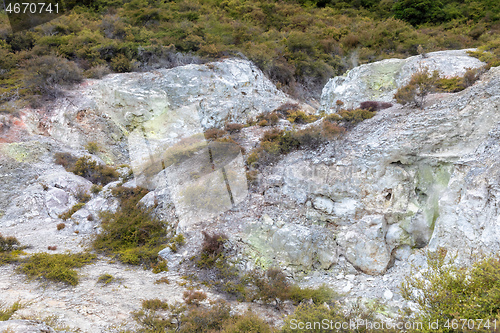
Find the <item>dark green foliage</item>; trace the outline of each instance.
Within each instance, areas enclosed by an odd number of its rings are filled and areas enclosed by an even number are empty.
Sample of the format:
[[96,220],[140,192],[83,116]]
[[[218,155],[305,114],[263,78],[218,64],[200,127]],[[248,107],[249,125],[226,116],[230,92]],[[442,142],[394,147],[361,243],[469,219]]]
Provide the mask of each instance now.
[[81,176],[91,181],[92,183],[105,185],[110,182],[117,180],[119,176],[115,169],[111,167],[107,166],[103,166],[98,164],[88,156],[85,156],[78,159],[75,164],[71,171],[77,175]]
[[120,178],[118,172],[113,168],[107,165],[103,166],[98,164],[88,156],[84,156],[78,159],[70,154],[68,153],[55,153],[55,163],[63,166],[66,170],[83,177],[95,184],[105,185]]
[[[84,203],[78,203],[74,205],[66,212],[62,213],[58,216],[58,217],[64,220],[67,220],[72,217],[71,216],[85,205]],[[60,230],[64,228],[64,223],[61,223],[57,225],[57,229]]]
[[[435,253],[429,254],[427,262],[429,269],[422,272],[422,277],[407,277],[401,288],[403,298],[416,303],[421,311],[416,320],[423,322],[424,331],[428,331],[429,323],[438,320],[442,322],[455,320],[461,323],[461,319],[480,319],[493,321],[500,319],[500,257],[496,256],[483,259],[466,268],[460,268],[454,265],[453,258],[446,258],[447,251],[441,248]],[[452,328],[441,328],[443,332],[453,332]]]
[[98,144],[95,142],[88,142],[85,146],[85,150],[86,148],[89,153],[93,154],[97,153],[100,149]]
[[400,88],[396,93],[394,97],[398,103],[411,106],[422,107],[426,96],[430,93],[436,90],[437,81],[439,80],[439,73],[436,71],[430,72],[427,68],[423,68],[413,74],[408,84]]
[[25,259],[17,270],[27,276],[29,280],[38,279],[48,280],[56,282],[62,282],[73,286],[77,285],[79,281],[78,274],[73,268],[79,268],[90,263],[97,256],[87,253],[82,253],[70,254],[72,253],[60,254],[36,253]]
[[139,200],[147,193],[147,190],[139,188],[127,188],[119,186],[113,189],[112,194],[120,199],[120,208],[114,213],[108,212],[104,212],[100,214],[102,221],[102,232],[96,235],[92,245],[95,250],[103,253],[115,255],[121,262],[134,265],[142,264],[146,267],[152,268],[157,272],[166,270],[166,263],[158,260],[158,252],[163,249],[168,242],[168,225],[154,217],[148,210],[138,204]]

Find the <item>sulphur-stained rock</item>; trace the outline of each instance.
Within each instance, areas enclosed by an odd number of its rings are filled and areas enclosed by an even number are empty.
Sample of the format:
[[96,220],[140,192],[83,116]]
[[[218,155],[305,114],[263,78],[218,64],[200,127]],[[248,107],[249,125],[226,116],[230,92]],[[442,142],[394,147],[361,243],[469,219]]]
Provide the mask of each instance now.
[[447,77],[462,76],[468,68],[477,68],[486,64],[468,55],[466,50],[451,50],[428,53],[425,57],[420,55],[404,59],[389,59],[356,67],[342,76],[338,76],[330,80],[325,86],[322,93],[320,109],[328,113],[335,112],[337,100],[343,101],[343,108],[355,108],[365,101],[374,101],[393,102],[393,97],[398,88],[406,84],[415,72],[426,67],[431,71],[437,70],[442,75]]

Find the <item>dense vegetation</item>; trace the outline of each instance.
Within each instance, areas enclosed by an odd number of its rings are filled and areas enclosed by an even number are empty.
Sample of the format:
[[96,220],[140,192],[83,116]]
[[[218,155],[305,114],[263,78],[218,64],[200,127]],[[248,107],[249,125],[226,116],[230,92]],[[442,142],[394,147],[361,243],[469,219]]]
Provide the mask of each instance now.
[[[172,66],[230,56],[244,55],[254,62],[273,80],[286,91],[298,97],[318,96],[320,89],[328,78],[358,64],[390,57],[404,57],[417,54],[420,45],[424,51],[482,46],[499,53],[500,10],[495,0],[443,0],[439,1],[423,0],[301,0],[295,1],[227,0],[185,0],[167,1],[145,0],[89,0],[81,2],[66,0],[67,15],[28,31],[12,34],[5,13],[0,16],[0,110],[11,111],[27,100],[36,105],[41,101],[33,96],[42,95],[44,99],[57,97],[63,87],[79,82],[84,77],[99,77],[111,71],[122,72]],[[498,62],[498,56],[482,55],[489,60]]]

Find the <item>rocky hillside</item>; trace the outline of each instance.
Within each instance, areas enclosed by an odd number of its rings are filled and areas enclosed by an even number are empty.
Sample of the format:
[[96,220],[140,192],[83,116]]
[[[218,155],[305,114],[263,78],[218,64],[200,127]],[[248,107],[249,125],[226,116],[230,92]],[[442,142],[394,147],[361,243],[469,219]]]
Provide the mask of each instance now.
[[[297,150],[259,168],[257,178],[247,187],[245,159],[267,129],[254,123],[256,117],[292,103],[310,116],[317,111],[282,94],[251,62],[233,59],[143,73],[111,74],[100,80],[89,80],[43,109],[28,109],[0,117],[0,233],[17,239],[28,246],[26,253],[46,252],[48,247],[57,245],[56,253],[84,251],[96,233],[102,232],[100,211],[116,212],[121,202],[113,188],[145,185],[149,191],[141,200],[157,217],[167,221],[187,239],[176,253],[168,248],[160,253],[168,262],[169,271],[157,274],[102,258],[85,267],[78,287],[46,286],[26,280],[14,270],[16,263],[0,266],[0,298],[10,304],[19,299],[30,303],[12,317],[12,327],[21,333],[29,323],[13,319],[59,316],[59,323],[84,332],[108,332],[135,327],[129,313],[140,308],[140,300],[157,297],[180,302],[187,287],[182,277],[196,273],[188,261],[199,252],[204,232],[227,234],[228,248],[242,270],[278,266],[294,281],[303,286],[327,285],[342,293],[345,300],[380,299],[388,305],[389,313],[408,304],[399,293],[399,284],[412,265],[425,267],[425,252],[443,248],[458,254],[458,263],[470,265],[472,253],[500,251],[498,224],[500,105],[500,68],[491,68],[472,86],[460,92],[429,94],[422,109],[403,107],[392,100],[395,90],[403,85],[420,66],[427,66],[447,76],[462,75],[466,69],[484,64],[462,51],[444,51],[402,60],[391,59],[355,68],[343,77],[335,77],[324,87],[320,111],[333,112],[339,99],[352,108],[367,100],[391,101],[395,104],[353,127],[337,139],[310,149]],[[114,165],[121,178],[94,192],[92,181],[68,171],[56,161],[55,153],[70,153],[76,158],[88,155],[95,163]],[[231,123],[250,124],[233,135],[231,145],[239,144],[245,151],[219,153],[205,132]],[[280,324],[280,313],[259,304],[230,300],[237,311],[252,308],[267,321]],[[120,278],[120,283],[104,287],[95,283],[104,272]],[[60,217],[80,201],[81,191],[93,194],[67,220]],[[324,120],[304,126],[282,118],[275,126],[282,129],[308,128]],[[218,292],[205,288],[210,300],[226,297]],[[170,284],[160,286],[154,283],[159,277],[168,277]],[[147,186],[138,176],[149,167]],[[62,231],[56,226],[65,223]]]

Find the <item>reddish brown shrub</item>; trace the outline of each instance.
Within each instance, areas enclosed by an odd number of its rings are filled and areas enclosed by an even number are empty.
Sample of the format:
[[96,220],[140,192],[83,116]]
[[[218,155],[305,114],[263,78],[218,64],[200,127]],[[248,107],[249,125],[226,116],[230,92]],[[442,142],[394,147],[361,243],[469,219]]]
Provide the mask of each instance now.
[[57,250],[57,246],[48,246],[48,250],[54,251]]
[[359,108],[371,111],[377,111],[391,107],[392,107],[392,104],[387,102],[371,101],[366,101],[361,103]]

